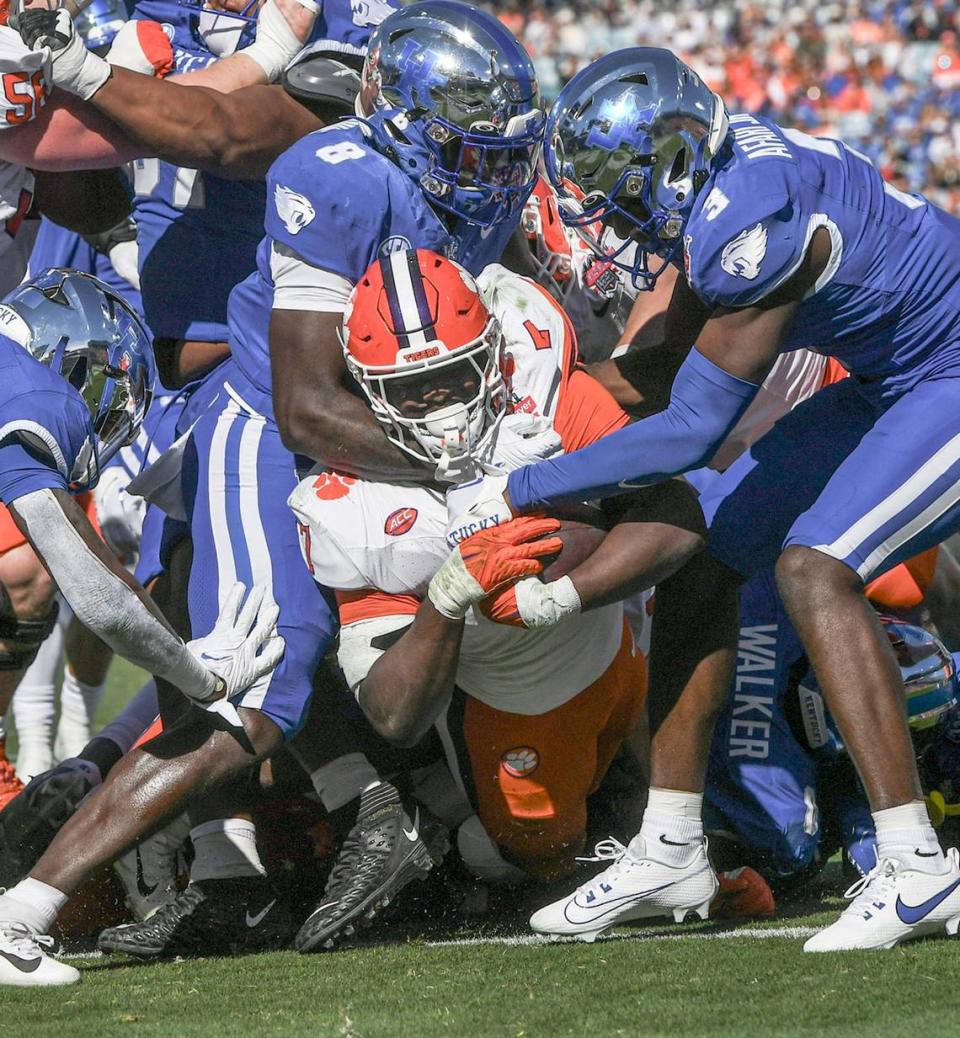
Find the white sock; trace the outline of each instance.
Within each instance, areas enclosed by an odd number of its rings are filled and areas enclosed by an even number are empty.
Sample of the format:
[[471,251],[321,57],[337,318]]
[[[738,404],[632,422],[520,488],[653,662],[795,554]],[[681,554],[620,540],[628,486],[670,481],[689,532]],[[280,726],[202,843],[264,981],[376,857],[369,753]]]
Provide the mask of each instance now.
[[56,676],[62,657],[63,629],[58,621],[51,634],[41,645],[36,657],[26,672],[14,695],[12,707],[18,738],[17,775],[25,782],[35,775],[47,770],[53,765],[53,729],[56,710]]
[[877,839],[877,854],[880,859],[890,858],[919,867],[924,871],[936,872],[945,871],[947,864],[923,801],[914,801],[907,804],[873,813]]
[[157,690],[155,680],[149,679],[136,695],[112,721],[108,722],[98,734],[98,738],[107,738],[113,742],[126,754],[153,722],[158,714]]
[[5,743],[7,732],[6,714],[2,714],[0,717],[0,744]]
[[668,864],[679,866],[687,863],[699,849],[703,838],[702,808],[703,794],[651,787],[639,835],[644,843],[643,853],[647,856]]
[[325,809],[331,812],[343,806],[362,794],[366,789],[380,781],[379,775],[363,754],[358,752],[345,755],[317,769],[310,774],[311,781]]
[[255,825],[252,821],[236,818],[209,821],[195,827],[189,832],[195,853],[190,875],[191,881],[228,878],[266,876],[266,870],[262,864],[257,850]]
[[68,900],[68,896],[56,888],[37,880],[28,877],[21,881],[0,897],[0,921],[14,921],[24,923],[37,933],[44,934],[48,933],[57,915]]
[[64,670],[63,682],[61,688],[61,713],[55,740],[56,753],[59,759],[75,756],[80,753],[91,737],[95,715],[105,689],[105,682],[93,685],[80,681],[67,664]]

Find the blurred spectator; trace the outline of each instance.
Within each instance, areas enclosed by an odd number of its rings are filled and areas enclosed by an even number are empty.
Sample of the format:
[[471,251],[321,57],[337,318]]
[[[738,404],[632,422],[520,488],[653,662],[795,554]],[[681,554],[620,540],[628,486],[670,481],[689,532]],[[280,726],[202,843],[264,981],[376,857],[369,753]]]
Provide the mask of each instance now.
[[638,45],[665,46],[678,52],[726,101],[730,111],[751,111],[816,134],[836,135],[869,156],[889,179],[904,190],[924,192],[932,201],[960,215],[960,0],[790,0],[726,0],[502,0],[486,4],[523,40],[536,63],[546,97],[551,100],[567,80],[585,64],[611,50]]

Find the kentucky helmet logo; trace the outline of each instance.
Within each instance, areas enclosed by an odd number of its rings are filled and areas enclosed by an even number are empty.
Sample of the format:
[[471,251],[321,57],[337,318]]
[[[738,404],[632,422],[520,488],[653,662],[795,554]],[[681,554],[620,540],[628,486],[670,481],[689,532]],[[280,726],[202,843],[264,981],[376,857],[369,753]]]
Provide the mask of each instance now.
[[721,256],[721,266],[724,271],[735,277],[742,277],[748,280],[755,280],[759,275],[761,263],[766,253],[767,241],[767,230],[758,222],[753,228],[741,232],[724,247]]
[[287,231],[292,235],[296,235],[314,220],[316,215],[314,207],[306,197],[288,188],[278,184],[275,189],[274,199],[277,212]]

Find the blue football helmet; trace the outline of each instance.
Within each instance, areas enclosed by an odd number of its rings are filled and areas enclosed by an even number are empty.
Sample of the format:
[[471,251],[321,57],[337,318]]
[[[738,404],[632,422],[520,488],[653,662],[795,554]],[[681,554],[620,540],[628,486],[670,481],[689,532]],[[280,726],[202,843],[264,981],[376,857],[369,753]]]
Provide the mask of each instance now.
[[[584,238],[598,254],[629,273],[637,289],[652,289],[660,273],[679,251],[686,223],[697,195],[710,174],[712,161],[725,143],[729,121],[723,101],[668,49],[641,47],[615,51],[584,68],[563,88],[551,111],[545,132],[545,161],[548,177],[560,197],[561,218],[569,226],[584,230],[599,221],[604,229],[599,239],[588,233]],[[663,261],[652,270],[648,258],[654,254]]]
[[378,116],[370,121],[380,147],[419,184],[434,207],[482,227],[492,226],[519,214],[535,182],[544,124],[537,79],[532,63],[518,40],[491,14],[456,0],[425,0],[390,14],[372,33],[362,75],[362,97]]
[[91,416],[95,437],[88,451],[80,457],[70,475],[71,488],[81,491],[95,485],[103,466],[119,449],[135,440],[151,401],[156,374],[151,337],[137,313],[104,283],[80,271],[52,268],[14,288],[2,301],[6,335],[15,338],[36,360],[59,373],[80,394]]
[[91,0],[74,18],[75,26],[89,49],[99,54],[105,53],[115,37],[129,17],[126,3],[122,0]]

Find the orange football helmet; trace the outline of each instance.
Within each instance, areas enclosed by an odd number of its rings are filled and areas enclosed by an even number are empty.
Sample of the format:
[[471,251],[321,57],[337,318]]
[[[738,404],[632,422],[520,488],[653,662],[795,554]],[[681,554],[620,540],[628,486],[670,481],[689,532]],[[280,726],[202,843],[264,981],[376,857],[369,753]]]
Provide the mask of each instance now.
[[412,457],[435,465],[445,453],[482,458],[505,412],[506,390],[501,369],[503,338],[499,323],[486,307],[472,276],[461,266],[430,250],[397,250],[373,263],[352,291],[343,320],[342,342],[347,368],[359,384],[390,440]]

